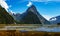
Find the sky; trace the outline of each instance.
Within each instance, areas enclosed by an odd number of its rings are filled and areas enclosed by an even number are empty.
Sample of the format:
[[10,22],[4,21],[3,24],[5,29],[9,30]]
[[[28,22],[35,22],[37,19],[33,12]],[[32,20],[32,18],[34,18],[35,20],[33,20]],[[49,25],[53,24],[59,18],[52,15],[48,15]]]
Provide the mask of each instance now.
[[38,12],[44,17],[48,20],[52,17],[59,16],[60,14],[60,0],[0,0],[0,4],[4,9],[5,7],[6,11],[14,13],[20,13],[21,14],[25,12],[32,4],[36,6],[34,7],[36,7]]

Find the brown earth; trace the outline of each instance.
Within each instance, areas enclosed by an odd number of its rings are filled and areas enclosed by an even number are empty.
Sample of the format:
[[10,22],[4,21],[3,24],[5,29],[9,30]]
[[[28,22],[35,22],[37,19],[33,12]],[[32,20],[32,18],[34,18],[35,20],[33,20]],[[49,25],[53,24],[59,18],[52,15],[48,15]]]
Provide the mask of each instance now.
[[0,36],[60,36],[60,32],[41,32],[33,31],[25,32],[21,32],[17,30],[18,31],[14,30],[0,30]]

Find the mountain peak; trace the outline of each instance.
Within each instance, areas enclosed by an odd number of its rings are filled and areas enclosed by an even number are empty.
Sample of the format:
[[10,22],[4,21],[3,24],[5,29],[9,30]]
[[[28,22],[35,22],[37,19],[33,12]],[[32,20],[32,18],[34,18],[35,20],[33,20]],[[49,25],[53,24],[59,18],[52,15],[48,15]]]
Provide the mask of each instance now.
[[30,6],[32,7],[29,7],[27,11],[36,12],[37,10],[35,6],[33,5]]
[[31,7],[35,7],[36,8],[34,5],[31,5]]

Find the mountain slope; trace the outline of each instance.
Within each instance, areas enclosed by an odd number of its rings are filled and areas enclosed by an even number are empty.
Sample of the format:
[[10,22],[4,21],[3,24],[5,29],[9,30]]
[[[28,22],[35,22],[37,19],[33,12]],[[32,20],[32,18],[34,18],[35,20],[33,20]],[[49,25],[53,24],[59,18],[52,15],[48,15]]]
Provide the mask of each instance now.
[[14,22],[14,20],[12,16],[10,15],[9,14],[5,9],[1,7],[1,4],[0,7],[0,24],[13,24]]
[[27,9],[27,11],[22,14],[20,18],[20,23],[25,24],[50,24],[50,22],[48,21],[43,17],[39,14],[35,6],[33,5]]
[[16,14],[13,13],[12,15],[15,20],[18,21],[19,21],[20,17],[20,13],[16,13]]
[[60,16],[58,16],[50,18],[50,22],[53,24],[59,24],[60,22]]

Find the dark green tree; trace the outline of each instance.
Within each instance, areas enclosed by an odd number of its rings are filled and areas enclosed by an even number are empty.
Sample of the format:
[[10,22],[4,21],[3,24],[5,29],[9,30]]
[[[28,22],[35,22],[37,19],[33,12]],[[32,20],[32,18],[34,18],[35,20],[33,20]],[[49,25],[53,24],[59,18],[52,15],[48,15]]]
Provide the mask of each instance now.
[[1,7],[1,4],[0,7],[0,24],[13,24],[14,22],[14,20],[12,16],[10,15],[9,14],[5,9]]

